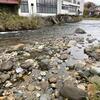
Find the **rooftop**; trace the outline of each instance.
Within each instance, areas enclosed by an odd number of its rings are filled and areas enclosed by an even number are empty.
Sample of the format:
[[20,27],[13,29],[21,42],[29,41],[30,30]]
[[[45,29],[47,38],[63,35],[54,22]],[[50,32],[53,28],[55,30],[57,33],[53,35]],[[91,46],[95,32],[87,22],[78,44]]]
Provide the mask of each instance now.
[[0,4],[19,4],[19,0],[0,0]]

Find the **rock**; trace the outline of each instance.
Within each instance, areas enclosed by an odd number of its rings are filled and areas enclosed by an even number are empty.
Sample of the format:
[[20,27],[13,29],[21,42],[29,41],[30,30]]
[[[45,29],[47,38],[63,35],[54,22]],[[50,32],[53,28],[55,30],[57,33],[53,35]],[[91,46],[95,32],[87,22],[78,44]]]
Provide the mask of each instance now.
[[64,98],[68,98],[70,100],[84,100],[82,99],[87,100],[86,98],[87,96],[85,92],[85,91],[82,90],[76,87],[65,84],[64,85],[61,89],[60,91],[60,95],[64,97]]
[[13,91],[8,89],[9,90],[5,90],[3,94],[5,97],[6,95],[6,100],[15,100],[15,97]]
[[9,60],[8,61],[4,61],[1,65],[0,67],[0,71],[7,71],[11,70],[13,66],[13,62]]
[[99,62],[95,64],[90,68],[90,72],[95,75],[100,75],[100,63]]
[[2,96],[1,95],[0,100],[7,100],[6,96]]
[[94,51],[99,54],[100,52],[100,48],[99,48]]
[[12,86],[13,85],[10,81],[6,81],[6,85],[5,86],[6,88]]
[[92,43],[97,39],[91,38],[90,38],[85,39],[89,42],[87,43]]
[[100,86],[100,77],[98,76],[94,76],[91,78],[90,79],[91,82],[96,84],[96,85]]
[[46,76],[46,72],[45,71],[41,71],[40,74],[42,77]]
[[69,49],[70,55],[71,57],[77,60],[81,60],[88,59],[88,54],[87,56],[84,52],[84,48],[82,46],[82,48],[75,46],[74,46]]
[[42,95],[40,93],[36,93],[36,97],[38,98]]
[[88,56],[97,60],[98,62],[100,59],[100,49],[95,47],[87,47],[89,48],[85,48],[85,52]]
[[49,63],[49,59],[44,59],[40,61],[39,64],[39,69],[44,70],[49,70],[50,68]]
[[41,89],[45,92],[46,92],[49,86],[49,85],[48,81],[42,80],[41,83]]
[[100,67],[92,67],[90,70],[91,73],[95,75],[100,75]]
[[6,31],[5,30],[5,29],[3,25],[0,25],[0,32]]
[[68,54],[63,54],[61,55],[60,56],[61,61],[62,60],[66,60],[68,58]]
[[70,40],[68,44],[67,45],[68,47],[72,47],[76,45],[78,43],[74,40]]
[[50,83],[57,83],[58,77],[54,75],[50,77],[49,80]]
[[29,84],[27,88],[29,91],[34,91],[35,89],[35,88],[34,84]]
[[96,89],[94,85],[92,84],[88,84],[87,88],[88,94],[90,100],[94,100],[93,99],[96,93]]
[[26,61],[22,63],[21,66],[23,69],[28,69],[32,67],[34,63],[34,60],[32,59],[26,59],[28,60],[24,60]]
[[59,98],[59,91],[57,90],[56,89],[54,94],[56,98]]
[[23,56],[26,57],[30,57],[31,56],[30,53],[26,52],[24,52]]
[[84,85],[83,84],[79,84],[77,87],[82,90],[85,91],[86,89]]
[[51,83],[51,88],[56,89],[56,84],[55,83]]
[[18,51],[16,50],[22,50],[23,49],[25,45],[21,43],[19,44],[18,44],[14,46],[12,46],[12,50]]
[[1,97],[4,91],[3,89],[0,89],[0,95]]
[[20,91],[14,91],[15,99],[16,100],[23,100],[24,98],[23,97],[23,93]]
[[86,34],[86,33],[83,29],[79,28],[78,27],[75,31],[75,33],[80,34]]
[[39,47],[38,45],[38,50],[43,50],[44,46],[45,45],[40,45]]
[[50,94],[43,94],[42,96],[41,94],[40,100],[51,100],[50,96],[48,95]]
[[39,91],[41,90],[41,87],[39,86],[35,86],[35,89]]
[[41,81],[42,79],[41,75],[40,77],[39,75],[38,80]]
[[16,68],[16,73],[19,74],[17,73],[22,73],[24,70],[20,67],[18,68]]
[[10,75],[8,74],[3,74],[3,72],[0,76],[0,83],[4,82],[9,79],[10,79]]

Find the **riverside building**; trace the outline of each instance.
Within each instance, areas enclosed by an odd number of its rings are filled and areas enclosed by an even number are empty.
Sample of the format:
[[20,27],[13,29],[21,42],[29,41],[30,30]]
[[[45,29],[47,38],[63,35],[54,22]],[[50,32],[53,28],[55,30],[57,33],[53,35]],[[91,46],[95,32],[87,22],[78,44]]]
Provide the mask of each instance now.
[[31,15],[38,16],[53,16],[61,14],[61,15],[65,14],[70,15],[83,15],[84,4],[84,0],[21,0],[19,10],[18,12],[20,16],[33,16]]

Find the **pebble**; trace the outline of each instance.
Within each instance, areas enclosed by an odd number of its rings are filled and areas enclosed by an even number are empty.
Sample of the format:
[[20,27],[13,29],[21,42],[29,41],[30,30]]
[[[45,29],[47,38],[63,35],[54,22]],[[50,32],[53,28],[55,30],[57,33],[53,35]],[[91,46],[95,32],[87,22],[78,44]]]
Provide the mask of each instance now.
[[54,90],[56,88],[56,84],[52,83],[51,86]]
[[80,89],[85,91],[86,89],[84,85],[83,84],[79,84],[77,87]]
[[17,73],[22,73],[24,70],[20,67],[18,68],[16,68],[16,73],[19,74]]
[[34,91],[35,90],[35,86],[33,84],[29,84],[27,88],[29,91]]
[[40,93],[36,93],[36,97],[38,98],[42,95]]
[[9,87],[13,85],[10,81],[6,81],[6,83],[5,87]]
[[53,76],[50,77],[49,80],[50,83],[56,83],[58,79],[58,77],[53,75]]
[[40,74],[42,77],[46,76],[46,72],[45,71],[41,71]]

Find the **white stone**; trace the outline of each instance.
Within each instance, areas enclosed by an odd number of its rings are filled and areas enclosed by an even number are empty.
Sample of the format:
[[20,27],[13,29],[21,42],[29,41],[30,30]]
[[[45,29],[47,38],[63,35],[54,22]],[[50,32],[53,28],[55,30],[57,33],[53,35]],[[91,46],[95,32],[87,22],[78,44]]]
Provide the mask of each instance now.
[[44,47],[44,45],[41,45],[37,48],[40,50],[42,50]]
[[9,87],[13,85],[12,84],[10,81],[6,81],[6,83],[5,87]]
[[20,67],[18,68],[16,68],[16,73],[22,73],[23,71],[24,70]]
[[46,76],[46,72],[45,71],[41,71],[40,74],[42,76]]
[[79,84],[77,87],[80,89],[84,90],[84,92],[86,88],[85,87],[83,84]]
[[70,40],[72,41],[69,41],[68,45],[66,46],[71,47],[72,47],[76,45],[78,43],[74,40]]
[[42,95],[40,93],[36,93],[36,97],[38,98]]

